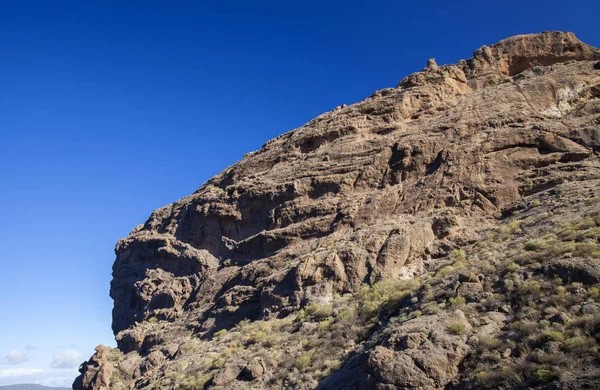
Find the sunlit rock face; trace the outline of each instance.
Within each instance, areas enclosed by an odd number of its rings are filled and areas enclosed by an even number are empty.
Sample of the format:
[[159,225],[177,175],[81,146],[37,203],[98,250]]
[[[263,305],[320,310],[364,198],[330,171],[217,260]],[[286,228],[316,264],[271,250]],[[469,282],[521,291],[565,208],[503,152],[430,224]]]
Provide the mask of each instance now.
[[[430,336],[448,324],[464,321],[470,332],[476,331],[462,313],[440,313],[439,318],[422,319],[423,336],[410,336],[409,328],[399,328],[398,334],[411,340],[371,346],[372,350],[346,348],[344,357],[357,356],[343,367],[355,367],[355,377],[343,369],[327,379],[328,372],[295,387],[263,357],[239,357],[207,371],[205,384],[185,385],[195,361],[218,347],[214,333],[235,328],[243,320],[266,322],[295,316],[300,309],[312,304],[329,304],[345,294],[358,294],[365,286],[388,280],[411,280],[425,277],[455,250],[473,244],[530,200],[552,191],[583,199],[593,195],[600,177],[600,163],[595,154],[600,150],[600,51],[579,41],[572,33],[547,32],[516,36],[476,50],[471,59],[440,67],[431,59],[423,70],[404,78],[396,88],[382,89],[360,103],[338,107],[275,139],[211,179],[191,195],[153,212],[149,219],[117,243],[110,294],[114,301],[113,326],[119,349],[102,349],[81,367],[82,374],[75,383],[75,389],[204,387],[219,388],[314,388],[320,383],[326,388],[442,388],[460,377],[460,366],[470,350],[468,338],[455,335]],[[463,290],[479,294],[479,286],[464,285]],[[413,340],[419,347],[407,354],[403,352]],[[300,353],[290,347],[290,354]]]

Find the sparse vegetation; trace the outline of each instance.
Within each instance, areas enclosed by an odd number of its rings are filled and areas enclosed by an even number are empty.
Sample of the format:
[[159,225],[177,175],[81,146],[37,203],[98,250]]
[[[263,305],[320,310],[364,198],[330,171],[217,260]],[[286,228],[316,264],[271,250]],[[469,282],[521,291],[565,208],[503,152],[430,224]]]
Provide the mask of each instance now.
[[448,326],[448,331],[453,334],[456,335],[462,335],[465,333],[466,329],[466,325],[463,323],[454,323]]
[[184,390],[192,390],[203,389],[208,382],[212,379],[213,375],[211,373],[193,377],[187,377],[183,379],[180,383],[180,388]]
[[[539,219],[528,218],[509,220],[486,238],[471,246],[453,250],[438,268],[417,280],[382,280],[355,293],[309,302],[288,318],[259,321],[242,321],[232,329],[215,332],[212,339],[214,346],[208,353],[204,345],[203,359],[180,382],[183,389],[201,388],[230,363],[259,356],[265,360],[273,373],[270,383],[289,388],[299,387],[311,380],[318,381],[338,369],[350,351],[375,339],[391,334],[392,329],[425,316],[433,316],[462,311],[466,319],[444,324],[446,333],[468,339],[476,335],[472,356],[463,363],[464,378],[478,388],[504,388],[540,386],[572,376],[581,360],[597,355],[600,324],[600,314],[582,314],[583,305],[600,301],[600,285],[586,285],[577,280],[550,272],[546,265],[549,261],[574,256],[592,259],[600,257],[598,215],[566,223],[555,224],[553,215],[544,215],[544,230],[532,230]],[[510,313],[498,332],[483,336],[477,333],[482,323],[475,319],[484,317],[489,313]],[[463,282],[481,286],[481,292],[475,300],[459,294],[457,289]],[[200,354],[197,341],[179,346],[182,354]],[[531,205],[538,213],[542,205],[532,201]]]
[[[495,293],[493,297],[474,305],[479,312],[507,305],[515,314],[515,320],[496,337],[480,339],[477,347],[479,358],[467,364],[470,371],[469,378],[481,387],[488,388],[526,386],[548,383],[567,376],[578,369],[576,362],[595,353],[599,349],[596,340],[599,335],[596,325],[586,325],[587,321],[591,321],[590,316],[585,316],[578,308],[586,299],[599,300],[600,286],[585,286],[578,282],[546,274],[543,262],[570,254],[587,258],[595,258],[599,249],[596,220],[588,218],[582,220],[565,223],[545,233],[532,234],[526,230],[530,225],[521,223],[519,229],[505,229],[488,237],[487,242],[480,242],[466,255],[480,260],[474,265],[485,277],[484,290]],[[564,323],[547,321],[550,317],[558,313],[566,313],[574,320]],[[506,274],[503,281],[492,270],[502,268]],[[456,298],[450,298],[451,306],[457,306]],[[510,230],[512,237],[501,236]],[[550,230],[554,225],[547,225]],[[569,293],[577,290],[577,294]]]

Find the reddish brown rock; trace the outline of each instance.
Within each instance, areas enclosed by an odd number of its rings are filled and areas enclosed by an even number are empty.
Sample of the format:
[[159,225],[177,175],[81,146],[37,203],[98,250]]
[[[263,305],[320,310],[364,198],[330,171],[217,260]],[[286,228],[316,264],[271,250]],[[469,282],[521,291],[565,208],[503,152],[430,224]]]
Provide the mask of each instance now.
[[[166,369],[183,374],[205,369],[186,353],[222,329],[230,329],[241,321],[285,317],[310,302],[323,303],[383,279],[407,279],[422,275],[455,248],[470,244],[499,219],[523,210],[523,198],[545,196],[547,191],[570,192],[589,198],[585,191],[600,182],[600,162],[593,152],[600,150],[600,73],[596,68],[600,51],[585,44],[570,33],[546,32],[513,37],[477,50],[471,59],[440,67],[432,60],[424,70],[404,78],[396,88],[382,89],[360,103],[334,109],[270,141],[200,187],[195,193],[153,212],[149,219],[117,244],[110,295],[114,299],[113,326],[120,350],[127,353],[128,363],[113,373],[120,386],[143,388],[166,379]],[[355,368],[364,363],[366,376],[350,383],[373,388],[442,388],[458,375],[459,366],[470,349],[464,338],[431,326],[424,342],[407,341],[405,352],[385,343],[347,365]],[[112,369],[100,349],[82,368],[76,389],[99,389],[109,386]],[[193,378],[196,382],[238,388],[269,387],[269,374],[258,375],[258,365],[252,369],[253,382],[236,380],[244,365],[220,370],[214,377]],[[547,271],[595,279],[595,267],[566,267],[552,264]],[[477,296],[483,285],[470,276],[458,288],[459,295]],[[173,362],[160,357],[177,355]]]

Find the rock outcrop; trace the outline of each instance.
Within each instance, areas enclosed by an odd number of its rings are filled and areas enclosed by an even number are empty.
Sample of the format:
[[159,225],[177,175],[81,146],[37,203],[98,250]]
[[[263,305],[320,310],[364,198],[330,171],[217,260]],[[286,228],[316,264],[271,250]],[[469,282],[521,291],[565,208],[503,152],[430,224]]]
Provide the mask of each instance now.
[[[440,267],[501,227],[517,233],[507,224],[538,203],[530,218],[548,213],[560,218],[589,216],[594,205],[566,207],[576,200],[580,204],[600,194],[600,69],[600,51],[581,42],[571,33],[547,32],[516,36],[477,50],[471,59],[440,67],[431,59],[424,70],[404,78],[396,88],[382,89],[360,103],[340,106],[270,141],[200,187],[195,193],[158,210],[117,244],[110,295],[114,299],[113,326],[119,349],[99,348],[90,361],[82,364],[74,389],[137,388],[369,388],[380,389],[476,387],[479,366],[469,360],[477,340],[495,338],[515,319],[516,303],[504,301],[483,313],[460,310],[493,300],[496,287],[511,291],[487,269],[473,264],[454,279],[440,273]],[[523,262],[525,276],[515,276],[514,285],[520,285],[536,274],[592,285],[600,281],[591,232],[589,251],[576,256],[558,255],[538,267]],[[340,361],[309,370],[319,348],[305,341],[323,333],[340,342],[329,352]],[[569,389],[584,374],[561,377],[549,368],[540,368],[529,376],[543,383],[559,381]],[[526,233],[510,236],[514,242],[547,234],[549,223],[541,221]],[[429,283],[397,291],[379,290],[390,281],[410,281]],[[273,361],[277,349],[294,361],[288,365]],[[448,302],[438,313],[428,309],[429,302]],[[287,337],[277,346],[274,326]],[[515,356],[503,351],[497,361],[508,361]],[[426,294],[434,294],[437,301],[424,302]],[[590,369],[582,381],[594,381]]]

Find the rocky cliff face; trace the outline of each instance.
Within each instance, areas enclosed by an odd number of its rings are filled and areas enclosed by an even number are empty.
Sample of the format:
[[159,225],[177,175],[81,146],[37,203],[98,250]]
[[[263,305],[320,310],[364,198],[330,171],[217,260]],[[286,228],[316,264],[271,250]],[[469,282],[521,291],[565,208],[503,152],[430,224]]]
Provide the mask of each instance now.
[[[114,300],[113,323],[118,349],[99,347],[96,354],[81,367],[74,389],[200,388],[368,388],[381,389],[504,386],[545,386],[550,382],[568,389],[600,379],[594,355],[600,320],[594,313],[600,275],[599,219],[600,163],[600,51],[583,43],[570,33],[546,32],[539,34],[516,36],[477,50],[471,59],[439,67],[430,59],[426,68],[403,79],[396,88],[382,89],[360,103],[340,106],[269,142],[200,187],[194,194],[153,212],[149,219],[117,243],[110,294]],[[553,354],[581,364],[569,365],[547,357]],[[528,320],[533,331],[522,331]]]

